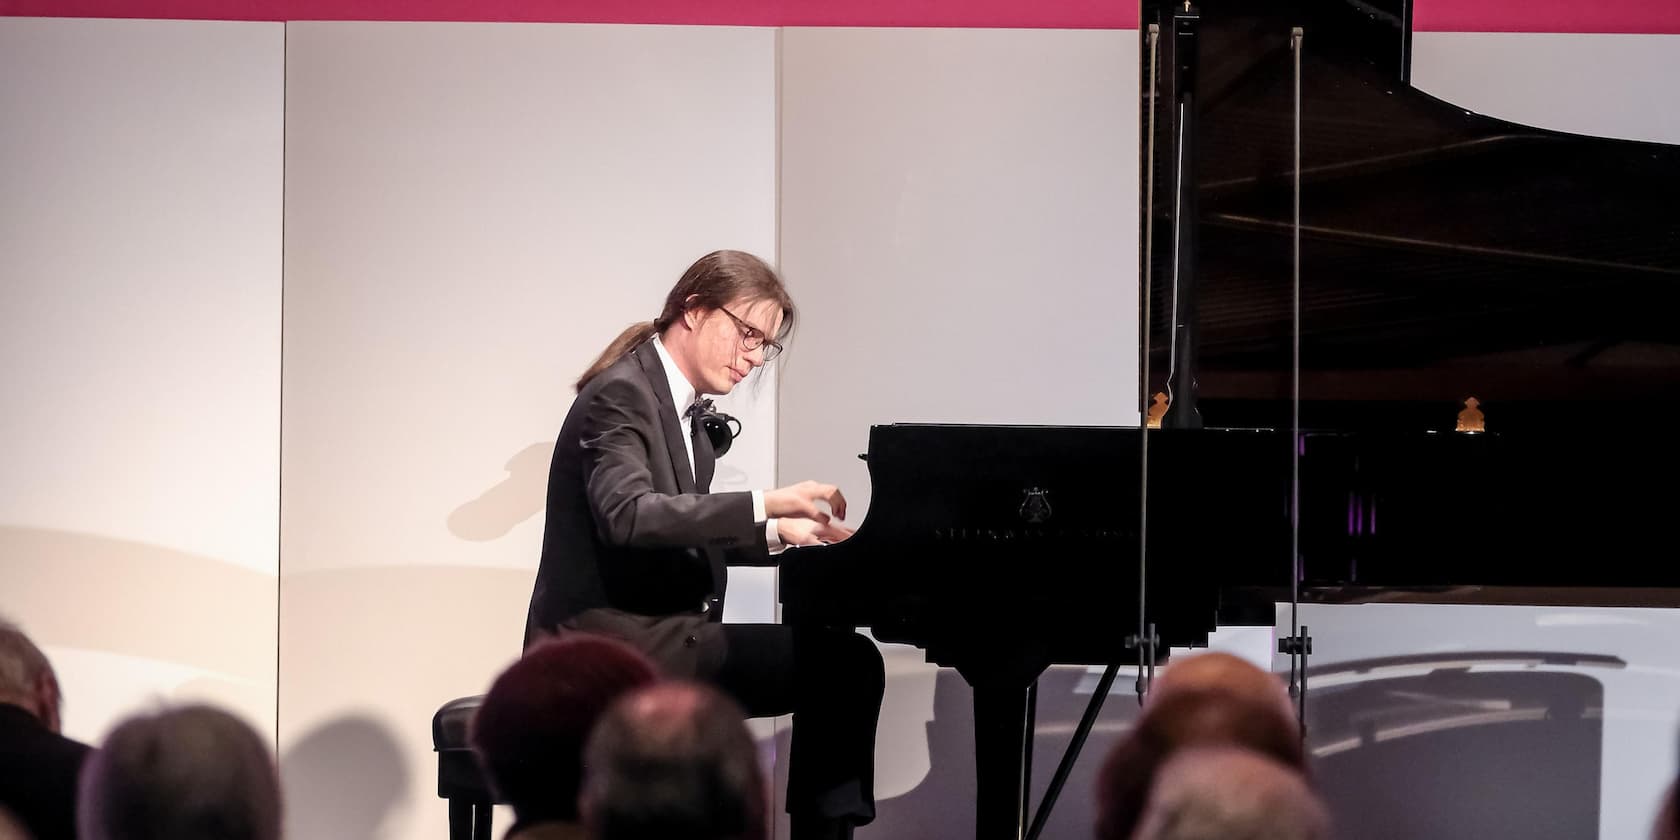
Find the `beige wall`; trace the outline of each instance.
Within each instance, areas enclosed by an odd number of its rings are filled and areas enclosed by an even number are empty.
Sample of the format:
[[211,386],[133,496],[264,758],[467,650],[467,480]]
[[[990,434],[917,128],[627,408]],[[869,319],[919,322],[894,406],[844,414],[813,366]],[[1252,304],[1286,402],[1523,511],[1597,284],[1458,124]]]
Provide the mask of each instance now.
[[[778,259],[806,315],[784,375],[730,403],[748,430],[717,475],[721,489],[815,476],[840,481],[863,516],[870,491],[858,453],[871,423],[905,421],[1125,424],[1135,423],[1137,32],[766,29],[465,24],[231,23],[0,18],[0,465],[0,610],[42,641],[64,680],[69,734],[96,741],[115,718],[158,700],[208,700],[232,707],[278,738],[294,837],[435,838],[445,830],[426,724],[440,701],[479,690],[516,651],[537,551],[547,457],[576,373],[624,323],[649,316],[676,273],[702,251],[729,245]],[[1418,86],[1451,102],[1509,120],[1585,133],[1676,142],[1675,110],[1575,90],[1602,77],[1669,78],[1676,54],[1661,36],[1419,33],[1413,49]],[[909,648],[891,648],[878,765],[883,818],[864,838],[967,834],[968,738],[964,687]],[[1634,829],[1671,764],[1666,685],[1611,685],[1606,742],[1606,775],[1605,836]],[[1040,698],[1040,743],[1064,730],[1091,688],[1083,675],[1053,671]],[[771,575],[737,580],[734,617],[772,616]],[[1077,782],[1050,833],[1084,836]],[[1621,614],[1544,618],[1560,626],[1645,626]]]
[[[8,20],[0,21],[0,113],[0,157],[9,199],[0,206],[0,370],[13,399],[0,419],[7,475],[0,483],[0,608],[40,636],[65,675],[73,733],[90,740],[147,698],[205,698],[235,706],[278,737],[292,837],[434,838],[444,831],[428,722],[443,700],[478,692],[516,654],[538,551],[547,460],[576,374],[624,324],[653,316],[668,285],[701,252],[735,246],[779,260],[806,316],[781,383],[769,379],[725,402],[747,430],[719,470],[716,487],[745,489],[813,475],[839,477],[861,503],[869,490],[849,469],[871,421],[1128,423],[1135,285],[1136,33],[814,30],[548,25],[296,23],[290,25]],[[882,796],[925,802],[929,792],[934,674],[913,651],[895,650],[882,738]],[[773,572],[753,571],[734,580],[732,619],[773,620]],[[1027,353],[978,338],[997,329],[1019,338]],[[940,778],[964,768],[959,741]]]
[[[316,23],[288,27],[285,376],[283,441],[281,730],[293,836],[437,837],[445,825],[445,806],[436,797],[429,717],[444,700],[479,692],[518,653],[540,544],[546,474],[554,437],[572,398],[571,382],[622,327],[657,315],[665,292],[692,260],[715,247],[735,247],[775,258],[775,31],[725,28]],[[774,452],[773,385],[742,405],[747,434],[720,466],[719,487],[767,485]]]
[[861,512],[867,502],[867,471],[855,454],[865,451],[871,423],[932,422],[1121,425],[1136,423],[1138,220],[1138,33],[1125,31],[789,29],[784,33],[782,135],[782,265],[806,313],[796,355],[789,356],[782,396],[781,478],[820,476],[840,483]]
[[275,702],[284,28],[281,24],[0,18],[0,315],[0,609],[44,646],[63,683],[67,733],[97,741],[117,716],[156,700],[207,700],[233,707],[273,737]]
[[[788,356],[781,393],[780,478],[837,481],[862,522],[870,496],[868,472],[856,454],[866,451],[870,424],[902,422],[1124,425],[1137,423],[1138,44],[1136,31],[789,29],[782,35],[781,264],[804,314],[797,347]],[[888,685],[877,743],[877,791],[882,819],[859,833],[867,839],[973,835],[972,737],[967,686],[953,672],[927,666],[919,649],[887,645]],[[1047,836],[1085,836],[1088,823],[1083,790],[1071,789]],[[1045,725],[1084,703],[1065,681],[1048,681],[1040,699]]]
[[1419,32],[1412,46],[1413,82],[1420,89],[1454,105],[1503,120],[1584,135],[1680,144],[1680,109],[1660,81],[1680,77],[1680,36],[1576,33]]

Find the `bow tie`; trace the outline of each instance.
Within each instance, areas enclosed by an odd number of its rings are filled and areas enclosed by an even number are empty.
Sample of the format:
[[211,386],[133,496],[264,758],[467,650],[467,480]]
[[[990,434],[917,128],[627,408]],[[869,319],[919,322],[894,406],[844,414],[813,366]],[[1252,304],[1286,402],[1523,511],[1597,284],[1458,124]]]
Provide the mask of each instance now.
[[702,417],[713,412],[713,401],[710,399],[697,399],[684,411],[684,418],[691,418]]

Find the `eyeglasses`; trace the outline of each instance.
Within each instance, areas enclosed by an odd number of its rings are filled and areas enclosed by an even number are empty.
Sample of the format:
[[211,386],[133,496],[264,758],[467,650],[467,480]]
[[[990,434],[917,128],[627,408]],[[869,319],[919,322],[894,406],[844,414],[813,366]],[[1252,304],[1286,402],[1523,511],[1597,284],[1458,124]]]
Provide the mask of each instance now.
[[767,337],[762,331],[748,323],[725,308],[721,307],[717,308],[731,318],[736,324],[741,333],[741,345],[744,350],[749,351],[763,347],[762,359],[767,362],[777,356],[784,349],[781,344]]

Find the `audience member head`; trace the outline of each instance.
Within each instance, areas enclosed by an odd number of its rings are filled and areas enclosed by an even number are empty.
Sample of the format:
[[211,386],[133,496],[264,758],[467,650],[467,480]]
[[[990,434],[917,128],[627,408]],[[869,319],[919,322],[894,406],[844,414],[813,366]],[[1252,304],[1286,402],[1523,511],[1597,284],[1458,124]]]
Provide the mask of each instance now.
[[1660,807],[1651,831],[1651,840],[1680,840],[1680,809],[1677,809],[1677,784],[1671,784],[1667,789],[1660,803]]
[[1131,836],[1160,766],[1182,748],[1204,746],[1230,746],[1248,749],[1304,775],[1307,766],[1296,720],[1281,713],[1270,694],[1239,693],[1222,687],[1181,684],[1169,695],[1148,703],[1133,729],[1111,752],[1098,775],[1098,839],[1103,840],[1126,840]]
[[0,805],[0,840],[32,840],[32,836],[16,818],[4,807]]
[[1181,750],[1164,763],[1157,774],[1132,840],[1322,840],[1329,836],[1329,819],[1324,807],[1297,770],[1245,749],[1230,747],[1199,747]]
[[1164,668],[1146,697],[1145,707],[1149,708],[1170,700],[1178,692],[1199,689],[1216,688],[1250,696],[1260,701],[1269,702],[1286,718],[1295,719],[1294,706],[1283,683],[1273,674],[1239,657],[1223,652],[1206,652],[1175,659]]
[[278,840],[282,828],[279,783],[274,759],[262,737],[240,719],[210,706],[187,706],[128,718],[113,730],[83,768],[78,813],[79,840]]
[[642,690],[620,700],[601,720],[586,749],[587,772],[581,806],[586,825],[593,840],[762,840],[765,836],[766,790],[754,743],[746,728],[743,713],[735,703],[711,688],[691,683],[666,683]]
[[39,719],[46,728],[55,733],[61,731],[61,701],[58,684],[51,665],[38,647],[15,625],[0,618],[0,702],[21,707]]
[[497,677],[471,723],[471,741],[495,791],[512,806],[519,822],[576,822],[584,743],[598,718],[618,696],[657,680],[655,668],[642,654],[616,640],[585,634],[571,634],[539,643]]

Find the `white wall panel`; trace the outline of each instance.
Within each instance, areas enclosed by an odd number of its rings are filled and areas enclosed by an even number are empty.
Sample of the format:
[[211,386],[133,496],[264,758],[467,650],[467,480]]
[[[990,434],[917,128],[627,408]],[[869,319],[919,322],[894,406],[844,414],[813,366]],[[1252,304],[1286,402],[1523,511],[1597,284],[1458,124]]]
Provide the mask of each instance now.
[[1680,103],[1667,88],[1668,81],[1680,77],[1680,36],[1576,33],[1419,32],[1413,40],[1413,83],[1421,90],[1468,110],[1507,121],[1585,135],[1680,144]]
[[[429,716],[447,698],[484,691],[492,675],[517,655],[539,551],[548,462],[576,377],[624,325],[656,316],[669,285],[703,252],[728,246],[775,258],[775,32],[760,29],[545,25],[297,23],[288,28],[287,162],[281,719],[293,836],[436,837],[446,826],[429,741]],[[747,431],[719,470],[718,489],[766,485],[772,477],[775,387],[767,382],[756,399],[732,402]]]
[[5,392],[0,431],[0,611],[23,625],[56,661],[66,697],[67,732],[97,741],[116,717],[153,698],[208,700],[232,707],[272,736],[274,727],[279,407],[283,74],[283,26],[261,23],[0,18],[0,386]]
[[[1463,684],[1515,673],[1531,681],[1526,694],[1512,694],[1513,708],[1551,705],[1553,716],[1563,718],[1574,704],[1586,701],[1575,713],[1603,726],[1598,740],[1580,752],[1577,765],[1600,764],[1599,790],[1556,790],[1551,770],[1533,776],[1514,766],[1497,778],[1490,774],[1467,778],[1461,793],[1436,802],[1436,813],[1474,812],[1504,806],[1514,797],[1531,797],[1566,809],[1584,807],[1581,799],[1597,794],[1598,836],[1606,839],[1646,837],[1665,788],[1674,777],[1675,697],[1680,688],[1680,660],[1671,641],[1680,630],[1680,614],[1673,609],[1394,603],[1353,605],[1303,604],[1299,621],[1310,627],[1314,643],[1308,713],[1309,732],[1323,707],[1340,693],[1383,684],[1385,680],[1439,675],[1444,681],[1434,695],[1438,707],[1500,712],[1499,691],[1459,694],[1448,679]],[[1501,731],[1497,717],[1487,719],[1415,716],[1410,725],[1391,732],[1392,708],[1370,708],[1372,739],[1339,744],[1319,738],[1317,758],[1412,738],[1425,746],[1411,748],[1408,761],[1386,764],[1369,783],[1376,790],[1416,782],[1419,774],[1461,763],[1488,764],[1483,755],[1462,756],[1450,748]],[[1501,755],[1543,756],[1550,746],[1522,742],[1534,735],[1517,732],[1504,735]],[[1358,832],[1360,816],[1348,814],[1342,820],[1344,830]],[[1389,696],[1404,698],[1411,687],[1390,682]],[[1278,605],[1278,625],[1288,627],[1288,604]],[[1436,732],[1465,732],[1464,740],[1429,736]],[[1277,657],[1273,667],[1287,672],[1287,657]]]
[[784,371],[780,478],[838,481],[861,514],[867,502],[867,473],[855,455],[866,450],[869,424],[910,421],[1119,425],[1136,423],[1138,223],[1138,52],[1136,31],[787,29],[784,33],[782,111],[782,266],[804,317]]
[[[782,482],[813,478],[840,483],[859,523],[871,492],[861,454],[871,424],[911,421],[1100,425],[1136,424],[1139,159],[1137,31],[789,29],[782,33],[781,264],[803,317],[783,371],[779,473]],[[878,820],[859,837],[962,836],[973,833],[972,740],[968,690],[955,673],[926,666],[918,649],[887,646],[888,683],[877,741]],[[1071,787],[1046,836],[1084,836],[1090,814]],[[1088,699],[1049,688],[1040,697],[1043,722]]]

